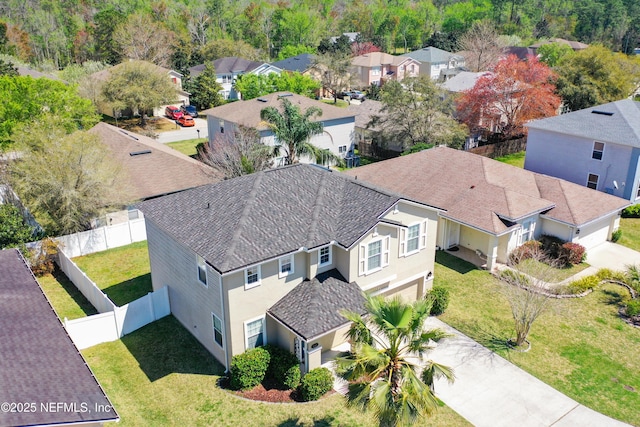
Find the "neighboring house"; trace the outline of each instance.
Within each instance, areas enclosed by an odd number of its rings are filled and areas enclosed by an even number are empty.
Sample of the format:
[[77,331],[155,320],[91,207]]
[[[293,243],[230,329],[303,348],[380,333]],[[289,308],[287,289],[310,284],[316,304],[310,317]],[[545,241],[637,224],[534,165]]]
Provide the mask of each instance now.
[[640,203],[640,102],[625,99],[553,117],[529,122],[525,163],[525,169],[557,177],[604,192],[615,195],[636,203]]
[[315,55],[308,53],[304,53],[298,55],[275,62],[271,63],[272,66],[277,68],[283,71],[290,72],[298,72],[302,74],[313,74],[312,71]]
[[[322,116],[315,116],[315,120],[322,122],[324,127],[323,133],[312,137],[310,142],[318,148],[330,151],[337,156],[345,157],[354,151],[354,118],[355,114],[345,109],[326,104],[300,95],[283,92],[277,92],[254,99],[238,102],[234,102],[206,110],[199,114],[207,116],[209,142],[211,143],[217,138],[222,137],[225,133],[232,132],[240,127],[255,129],[259,132],[262,141],[265,145],[274,146],[276,142],[274,133],[260,117],[261,111],[267,107],[281,108],[281,98],[286,97],[303,112],[312,107],[318,107],[322,112]],[[283,165],[284,157],[280,156],[275,159],[275,166]],[[304,157],[300,161],[307,163],[315,163],[316,159]]]
[[3,405],[0,414],[0,426],[51,426],[56,425],[101,426],[107,422],[119,420],[119,416],[81,354],[76,348],[19,251],[14,249],[0,251],[0,342],[0,401]]
[[435,47],[427,47],[403,54],[400,56],[412,58],[420,62],[419,73],[428,75],[435,80],[446,80],[447,77],[455,75],[460,68],[464,67],[465,61],[464,57]]
[[475,72],[461,71],[460,73],[444,82],[440,86],[450,94],[454,96],[461,93],[472,89],[475,85],[479,78],[486,74],[491,74],[488,72]]
[[[347,37],[348,38],[350,43],[354,43],[360,33],[358,32],[344,32],[346,33],[342,33],[342,35]],[[329,39],[335,44],[340,36],[334,36]]]
[[94,126],[89,132],[96,134],[112,153],[111,158],[117,162],[121,169],[120,173],[126,184],[125,191],[120,194],[122,205],[127,205],[133,202],[152,198],[219,181],[223,178],[211,168],[200,162],[148,137],[130,132],[102,122]]
[[24,76],[30,76],[33,78],[46,78],[61,81],[61,79],[55,75],[47,74],[41,72],[33,69],[29,67],[20,66],[16,66],[19,75]]
[[[273,73],[280,73],[281,69],[270,64],[260,61],[252,61],[238,57],[223,57],[212,62],[216,72],[216,81],[221,84],[222,88],[220,92],[224,99],[241,99],[241,94],[235,90],[234,84],[239,76],[250,73],[260,75],[265,75]],[[206,64],[200,64],[189,69],[190,75],[192,79],[198,76],[204,69]]]
[[380,121],[380,119],[387,114],[382,111],[383,106],[382,102],[373,100],[369,100],[358,104],[353,103],[348,106],[347,110],[355,114],[355,141],[360,155],[382,158],[394,157],[400,154],[403,150],[402,144],[398,144],[395,139],[386,140]]
[[509,252],[526,241],[546,234],[583,245],[588,250],[606,241],[618,227],[620,211],[630,204],[626,200],[599,192],[559,179],[535,173],[474,154],[445,147],[438,147],[349,170],[347,174],[357,177],[358,181],[364,181],[423,203],[440,208],[437,243],[440,248],[459,250],[454,255],[466,252],[475,253],[482,258],[487,269],[491,270],[499,263],[506,263]]
[[354,75],[359,81],[361,86],[382,85],[386,81],[393,80],[400,81],[404,78],[409,77],[417,77],[419,73],[420,62],[412,58],[403,56],[396,56],[381,52],[373,52],[358,56],[352,59],[352,66]]
[[[157,73],[165,75],[174,84],[176,91],[176,95],[175,100],[167,104],[155,107],[152,112],[145,112],[154,116],[163,116],[167,105],[189,105],[189,93],[183,90],[182,81],[183,75],[175,70],[170,70],[160,66],[147,62],[148,65],[155,69]],[[141,112],[135,111],[115,111],[113,107],[108,103],[96,99],[97,108],[99,113],[112,117],[130,116],[136,114],[141,114]],[[117,69],[123,65],[122,63],[112,67],[102,70],[91,75],[91,79],[94,83],[94,92],[99,94],[101,85],[105,82],[109,80],[112,71]]]
[[536,43],[530,46],[529,47],[535,51],[542,45],[556,43],[566,45],[570,47],[575,51],[583,50],[589,47],[589,45],[577,41],[573,41],[567,40],[560,38],[551,38],[546,40]]
[[503,51],[503,57],[506,57],[510,55],[514,55],[520,60],[528,60],[528,58],[532,56],[536,56],[536,50],[530,47],[508,46]]
[[310,165],[298,164],[239,177],[141,203],[139,207],[145,214],[153,289],[168,286],[172,313],[228,370],[233,356],[260,345],[271,343],[289,350],[298,356],[304,373],[336,355],[328,351],[346,341],[345,333],[350,324],[339,314],[343,308],[364,313],[364,293],[402,297],[411,301],[421,298],[432,285],[437,217],[437,209],[374,188],[337,172]]

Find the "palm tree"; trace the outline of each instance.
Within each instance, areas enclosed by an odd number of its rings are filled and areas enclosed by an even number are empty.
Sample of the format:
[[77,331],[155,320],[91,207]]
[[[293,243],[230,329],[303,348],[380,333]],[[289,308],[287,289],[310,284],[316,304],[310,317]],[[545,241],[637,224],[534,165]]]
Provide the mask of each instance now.
[[268,107],[262,110],[260,114],[261,118],[275,134],[276,142],[273,155],[278,156],[284,151],[286,165],[297,163],[302,155],[311,155],[318,161],[328,160],[340,163],[341,159],[333,153],[320,149],[309,142],[311,137],[323,133],[323,122],[311,120],[315,116],[322,115],[322,110],[317,107],[309,107],[303,112],[286,98],[282,98],[282,112],[274,107]]
[[[337,359],[340,375],[349,382],[348,405],[364,409],[371,408],[375,413],[381,427],[411,426],[419,416],[430,415],[439,407],[433,389],[433,383],[436,378],[443,377],[452,382],[454,378],[451,368],[429,361],[423,361],[424,354],[431,348],[430,341],[437,341],[447,336],[442,330],[424,330],[424,323],[429,314],[432,303],[430,299],[423,299],[407,304],[397,297],[387,300],[381,297],[367,296],[366,308],[368,313],[364,317],[352,312],[346,312],[342,314],[353,323],[348,333],[348,337],[355,346],[355,351],[349,356]],[[418,374],[421,362],[425,363],[422,375]]]

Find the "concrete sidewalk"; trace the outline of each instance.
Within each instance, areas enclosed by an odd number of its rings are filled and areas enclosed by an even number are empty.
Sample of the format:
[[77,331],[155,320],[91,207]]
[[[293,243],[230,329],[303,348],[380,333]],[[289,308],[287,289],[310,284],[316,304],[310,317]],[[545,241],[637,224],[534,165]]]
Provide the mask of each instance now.
[[431,316],[426,323],[426,329],[440,328],[453,336],[439,342],[434,350],[427,355],[429,359],[453,368],[457,379],[451,385],[444,380],[435,381],[435,394],[451,408],[474,425],[482,427],[516,426],[520,427],[537,426],[572,427],[616,427],[628,425],[592,410],[578,403],[484,347],[438,319]]
[[597,269],[604,268],[609,268],[615,270],[624,270],[628,264],[640,264],[640,253],[634,250],[612,242],[607,241],[599,245],[587,252],[587,258],[586,262]]

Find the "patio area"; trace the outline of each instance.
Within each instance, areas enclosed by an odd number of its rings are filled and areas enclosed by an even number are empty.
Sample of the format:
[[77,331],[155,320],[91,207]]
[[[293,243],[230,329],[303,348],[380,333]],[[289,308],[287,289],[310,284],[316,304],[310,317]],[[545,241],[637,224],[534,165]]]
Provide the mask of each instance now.
[[466,261],[472,264],[481,269],[486,269],[487,260],[485,254],[480,254],[477,252],[467,248],[459,246],[453,247],[444,251],[456,257]]

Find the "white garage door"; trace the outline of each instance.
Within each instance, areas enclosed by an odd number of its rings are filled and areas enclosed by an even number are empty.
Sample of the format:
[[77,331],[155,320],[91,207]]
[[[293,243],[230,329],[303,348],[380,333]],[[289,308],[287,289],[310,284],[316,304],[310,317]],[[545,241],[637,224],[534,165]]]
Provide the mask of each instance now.
[[605,219],[581,228],[579,234],[574,241],[584,246],[588,250],[606,241],[609,233],[610,217]]

